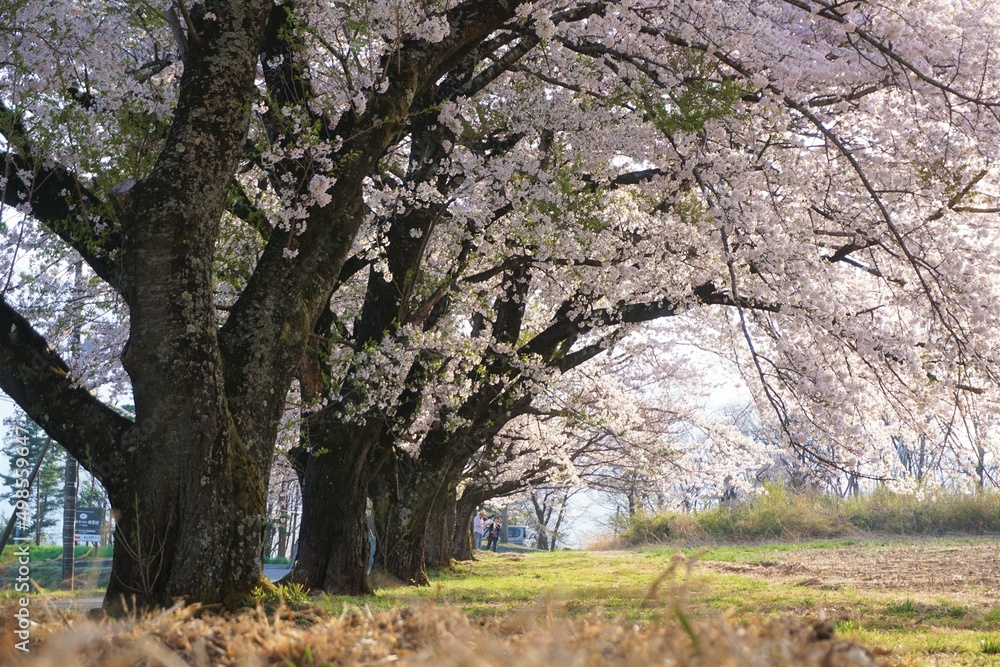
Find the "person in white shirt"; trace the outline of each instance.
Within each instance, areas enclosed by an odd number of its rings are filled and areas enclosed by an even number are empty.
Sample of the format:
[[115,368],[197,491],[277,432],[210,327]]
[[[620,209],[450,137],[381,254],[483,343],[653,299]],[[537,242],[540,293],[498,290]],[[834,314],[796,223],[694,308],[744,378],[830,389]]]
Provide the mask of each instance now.
[[485,532],[485,527],[486,511],[480,510],[478,514],[474,515],[473,522],[474,546],[475,549],[481,549],[483,536]]

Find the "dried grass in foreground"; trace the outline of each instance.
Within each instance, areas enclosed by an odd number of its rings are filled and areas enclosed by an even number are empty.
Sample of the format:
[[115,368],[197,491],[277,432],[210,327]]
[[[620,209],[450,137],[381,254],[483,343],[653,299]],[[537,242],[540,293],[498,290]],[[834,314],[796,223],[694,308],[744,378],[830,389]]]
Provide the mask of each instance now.
[[0,631],[0,664],[55,667],[144,665],[168,667],[222,665],[244,666],[283,665],[433,665],[437,667],[494,667],[513,665],[528,667],[641,666],[657,664],[681,667],[715,665],[848,667],[897,664],[891,656],[835,637],[828,625],[778,619],[740,628],[724,618],[689,620],[682,613],[666,624],[634,625],[591,617],[571,619],[553,617],[551,609],[502,621],[474,621],[456,609],[434,606],[416,610],[405,608],[375,613],[352,607],[338,617],[328,618],[315,610],[295,611],[282,607],[267,613],[262,610],[228,618],[206,613],[199,606],[180,606],[138,619],[94,621],[78,615],[66,616],[53,609],[32,631],[31,654],[14,651],[11,609],[4,609]]

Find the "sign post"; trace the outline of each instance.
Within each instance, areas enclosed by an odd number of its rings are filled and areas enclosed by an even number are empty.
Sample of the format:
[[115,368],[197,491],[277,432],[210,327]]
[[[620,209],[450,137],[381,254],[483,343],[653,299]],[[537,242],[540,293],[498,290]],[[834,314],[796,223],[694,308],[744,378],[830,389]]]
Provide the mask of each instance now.
[[103,508],[95,507],[76,508],[75,541],[80,542],[94,542],[99,543],[103,525]]

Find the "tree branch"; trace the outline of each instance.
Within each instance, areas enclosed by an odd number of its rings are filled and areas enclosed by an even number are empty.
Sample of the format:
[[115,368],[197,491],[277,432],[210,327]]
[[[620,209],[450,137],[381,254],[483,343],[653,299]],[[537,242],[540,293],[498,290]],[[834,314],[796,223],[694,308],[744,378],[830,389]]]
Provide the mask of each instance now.
[[118,461],[114,452],[133,423],[104,404],[73,380],[68,366],[26,319],[13,309],[4,299],[0,299],[0,387],[36,422],[89,470],[103,469],[102,478],[114,470]]
[[[4,176],[8,179],[2,191],[3,203],[8,206],[31,205],[31,215],[80,254],[97,275],[115,289],[120,291],[121,266],[117,253],[123,242],[116,223],[109,221],[94,213],[108,208],[81,183],[77,175],[60,166],[42,167],[35,164],[33,160],[16,153],[0,152],[0,161],[4,166]],[[27,183],[22,174],[32,174]]]

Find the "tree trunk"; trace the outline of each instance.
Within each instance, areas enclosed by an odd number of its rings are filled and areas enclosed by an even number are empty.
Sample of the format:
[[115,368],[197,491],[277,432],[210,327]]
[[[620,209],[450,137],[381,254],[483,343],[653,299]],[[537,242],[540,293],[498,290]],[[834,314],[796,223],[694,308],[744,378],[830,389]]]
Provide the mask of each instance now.
[[384,546],[384,563],[387,571],[403,581],[412,585],[430,585],[426,570],[425,551],[427,524],[426,515],[420,517],[418,504],[404,501],[396,506],[389,524]]
[[449,566],[451,562],[452,547],[456,517],[455,485],[449,484],[439,495],[437,500],[432,508],[428,521],[428,529],[425,556],[425,563],[428,568],[441,568]]
[[364,426],[339,423],[333,419],[321,419],[311,428],[310,439],[314,454],[309,457],[303,479],[303,510],[300,530],[298,558],[289,579],[310,588],[339,594],[358,595],[371,593],[367,573],[369,545],[366,511],[369,453],[381,429],[371,421]]
[[279,558],[283,558],[287,557],[287,517],[282,514],[278,528],[277,557]]
[[569,494],[568,492],[563,495],[555,525],[553,529],[549,549],[551,551],[555,551],[557,547],[557,541],[559,538],[562,522],[565,517],[566,503],[568,502]]
[[108,489],[117,514],[112,574],[105,599],[105,608],[112,613],[158,605],[169,605],[178,597],[210,603],[221,603],[230,608],[250,603],[249,592],[262,581],[260,550],[263,526],[264,496],[260,475],[245,467],[237,465],[201,465],[192,457],[184,474],[166,476],[155,466],[135,470],[134,482],[125,489]]
[[539,525],[536,537],[535,549],[548,551],[549,547],[548,538],[546,532],[546,527]]
[[44,517],[43,508],[41,497],[41,483],[36,483],[36,500],[35,523],[35,536],[34,541],[36,546],[41,544],[42,524],[42,518]]
[[385,484],[380,487],[389,492],[385,496],[376,500],[385,516],[384,522],[383,557],[386,570],[403,581],[415,585],[429,585],[426,569],[426,552],[429,521],[448,472],[447,467],[430,463],[422,454],[419,460],[411,464],[405,461],[394,470],[399,477],[395,485]]
[[444,508],[443,499],[448,499],[448,509],[439,513],[447,516],[447,553],[450,552],[451,528],[455,521],[455,488],[468,456],[455,454],[456,442],[443,433],[439,433],[434,437],[425,439],[417,461],[405,460],[394,466],[384,466],[398,476],[394,484],[385,484],[383,488],[400,490],[376,501],[385,508],[386,520],[384,546],[385,566],[388,572],[406,582],[417,585],[427,585],[427,545],[431,518],[439,507]]
[[456,509],[452,543],[452,558],[459,561],[472,560],[474,553],[474,548],[472,530],[472,516],[476,508],[476,503],[464,502],[456,501]]
[[437,482],[437,475],[422,476],[423,486],[414,485],[419,461],[396,449],[385,446],[382,442],[379,451],[379,463],[369,483],[369,494],[373,504],[378,563],[390,574],[412,585],[427,585],[425,550],[428,519],[433,506]]

